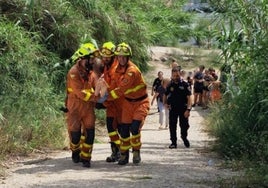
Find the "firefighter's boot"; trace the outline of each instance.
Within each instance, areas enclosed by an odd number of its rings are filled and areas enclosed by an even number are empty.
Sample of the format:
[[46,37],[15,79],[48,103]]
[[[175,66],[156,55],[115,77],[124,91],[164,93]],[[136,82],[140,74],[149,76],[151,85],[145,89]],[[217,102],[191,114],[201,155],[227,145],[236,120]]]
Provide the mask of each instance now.
[[93,148],[94,139],[95,135],[95,130],[94,128],[92,129],[85,129],[85,140],[83,144],[81,145],[81,149],[80,156],[83,166],[84,167],[90,168],[88,167],[92,166],[90,164],[91,160],[91,156]]
[[133,164],[137,164],[141,162],[140,151],[141,150],[134,150],[133,153]]
[[75,163],[79,163],[80,161],[80,150],[76,150],[78,151],[73,151],[72,154],[72,161]]
[[112,152],[111,156],[110,156],[106,158],[106,162],[115,162],[119,160],[120,154],[119,149],[117,145],[115,143],[111,142],[111,148]]
[[124,152],[121,152],[120,157],[119,161],[118,159],[118,164],[121,165],[127,165],[125,164],[129,163],[129,150],[128,150]]
[[81,160],[83,167],[90,168],[91,166],[90,160],[81,159]]
[[79,163],[80,161],[80,144],[79,142],[81,134],[80,132],[70,132],[71,140],[70,144],[70,148],[72,152],[72,161],[75,163]]

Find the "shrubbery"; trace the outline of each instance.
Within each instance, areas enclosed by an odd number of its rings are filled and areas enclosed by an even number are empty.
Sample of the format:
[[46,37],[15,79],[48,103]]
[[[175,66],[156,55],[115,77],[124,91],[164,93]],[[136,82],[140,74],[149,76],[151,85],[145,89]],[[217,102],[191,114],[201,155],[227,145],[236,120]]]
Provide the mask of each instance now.
[[223,24],[221,33],[219,33],[220,45],[222,52],[222,57],[225,65],[230,67],[230,72],[227,83],[227,89],[224,96],[224,100],[215,109],[211,116],[211,124],[214,134],[217,138],[217,150],[229,160],[242,160],[247,169],[252,169],[252,165],[257,169],[254,173],[258,172],[259,176],[259,183],[263,184],[267,183],[268,165],[268,128],[267,124],[268,114],[268,65],[267,61],[268,57],[267,51],[268,43],[268,28],[266,22],[267,9],[265,2],[254,4],[251,1],[235,3],[228,0],[224,2],[231,5],[225,10],[229,10],[224,15],[224,21],[229,18],[229,25]]
[[55,146],[59,146],[60,143],[58,135],[61,131],[63,122],[61,121],[60,114],[55,110],[61,101],[60,96],[54,94],[54,89],[49,74],[43,67],[52,67],[51,62],[60,61],[56,54],[47,52],[44,47],[30,40],[35,34],[27,31],[15,25],[7,20],[0,22],[1,57],[0,58],[1,65],[0,70],[0,85],[1,89],[0,93],[1,109],[0,113],[2,118],[0,120],[1,124],[1,153],[22,151],[40,146],[46,146],[55,143]]

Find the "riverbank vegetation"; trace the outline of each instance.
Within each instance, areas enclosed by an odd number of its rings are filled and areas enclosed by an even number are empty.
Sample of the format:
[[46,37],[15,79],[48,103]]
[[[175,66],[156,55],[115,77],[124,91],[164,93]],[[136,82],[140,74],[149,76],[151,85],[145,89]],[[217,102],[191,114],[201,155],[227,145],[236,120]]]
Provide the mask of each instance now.
[[268,126],[267,122],[268,116],[268,65],[267,61],[268,57],[267,51],[268,43],[267,9],[267,5],[265,1],[261,1],[257,3],[252,1],[234,1],[226,0],[220,5],[219,9],[224,10],[225,14],[218,17],[218,23],[221,29],[218,33],[219,48],[221,49],[222,75],[227,77],[224,83],[225,89],[222,101],[215,106],[212,111],[210,125],[213,133],[217,139],[217,143],[214,148],[226,158],[228,162],[232,162],[241,168],[247,169],[248,181],[253,183],[254,187],[261,187],[267,185],[268,181]]

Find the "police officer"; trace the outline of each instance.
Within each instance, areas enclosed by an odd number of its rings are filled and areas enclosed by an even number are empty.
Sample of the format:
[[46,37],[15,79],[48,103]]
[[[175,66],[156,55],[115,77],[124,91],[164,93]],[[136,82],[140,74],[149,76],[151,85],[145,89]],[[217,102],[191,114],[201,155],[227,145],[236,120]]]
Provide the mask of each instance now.
[[171,149],[177,148],[177,127],[178,117],[179,119],[179,124],[181,131],[181,139],[183,140],[185,147],[189,148],[190,144],[187,138],[187,132],[189,128],[189,123],[188,119],[190,114],[191,108],[191,89],[189,84],[180,77],[180,70],[176,67],[172,69],[173,76],[174,74],[175,76],[167,87],[164,97],[164,104],[170,109],[169,116],[170,135],[171,145],[168,147]]

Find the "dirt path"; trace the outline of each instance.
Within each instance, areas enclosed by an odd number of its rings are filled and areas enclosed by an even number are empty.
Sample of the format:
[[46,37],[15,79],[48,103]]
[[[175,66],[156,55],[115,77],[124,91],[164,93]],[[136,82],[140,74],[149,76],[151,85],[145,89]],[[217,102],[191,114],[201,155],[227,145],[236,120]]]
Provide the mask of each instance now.
[[[17,160],[10,164],[10,168],[6,179],[0,181],[0,187],[14,188],[19,187],[21,188],[26,187],[62,187],[66,188],[70,187],[94,187],[98,188],[103,187],[136,187],[150,187],[159,188],[165,187],[169,188],[186,187],[219,187],[219,182],[223,179],[228,179],[237,174],[229,170],[220,168],[221,160],[207,150],[213,139],[208,136],[204,130],[203,119],[207,112],[198,107],[191,111],[189,135],[189,140],[191,144],[191,148],[185,148],[181,140],[178,140],[178,148],[172,150],[167,147],[170,143],[169,136],[169,130],[158,130],[158,115],[156,106],[153,106],[150,111],[150,115],[146,119],[145,125],[142,131],[142,148],[141,152],[142,162],[139,166],[132,165],[132,155],[130,155],[130,163],[125,166],[121,166],[114,163],[106,163],[105,160],[110,153],[110,149],[107,142],[95,144],[92,156],[92,167],[89,169],[81,167],[81,164],[72,164],[70,157],[70,151],[57,151],[53,153],[43,154],[38,155],[34,160],[24,159]],[[152,62],[152,66],[158,66],[153,72],[154,77],[160,69],[166,75],[170,75],[170,69],[160,63]],[[164,48],[158,49],[158,54],[166,53]],[[108,141],[108,138],[103,139]]]

